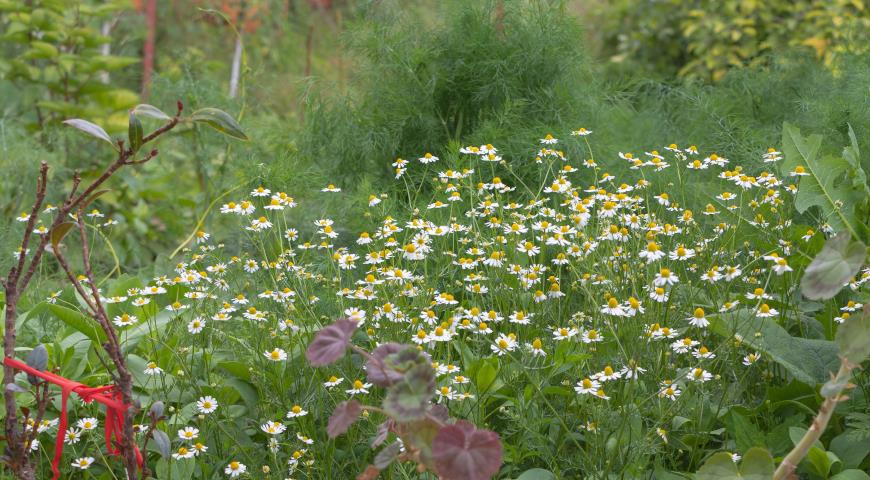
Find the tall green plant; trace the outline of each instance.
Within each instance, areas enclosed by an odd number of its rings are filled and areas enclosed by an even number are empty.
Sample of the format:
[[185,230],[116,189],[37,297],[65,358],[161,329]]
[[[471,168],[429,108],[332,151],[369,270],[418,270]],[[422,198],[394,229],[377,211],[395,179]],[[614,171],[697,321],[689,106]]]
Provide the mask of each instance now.
[[100,30],[105,25],[110,25],[122,11],[129,8],[129,2],[114,0],[106,2],[70,2],[54,0],[14,1],[2,0],[0,4],[0,23],[4,32],[0,40],[3,55],[0,59],[0,75],[16,84],[21,91],[33,90],[34,105],[21,105],[20,109],[33,114],[31,124],[40,127],[66,118],[77,117],[90,118],[112,131],[122,131],[128,123],[125,111],[138,103],[138,93],[108,82],[108,75],[139,63],[138,57],[108,54],[104,48],[112,41]]

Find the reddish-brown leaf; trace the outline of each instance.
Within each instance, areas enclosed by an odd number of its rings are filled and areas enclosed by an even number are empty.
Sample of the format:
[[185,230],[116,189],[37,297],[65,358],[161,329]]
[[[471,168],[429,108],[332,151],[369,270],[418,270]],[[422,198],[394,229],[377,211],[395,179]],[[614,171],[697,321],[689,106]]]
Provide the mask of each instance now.
[[432,454],[437,472],[443,480],[487,480],[497,473],[502,463],[502,446],[496,433],[488,430],[478,429],[470,422],[460,420],[456,424],[446,426],[440,429],[432,443]]
[[350,343],[351,337],[357,327],[357,323],[348,319],[342,319],[320,330],[309,345],[306,353],[306,357],[313,366],[324,366],[334,362],[343,356],[345,351]]

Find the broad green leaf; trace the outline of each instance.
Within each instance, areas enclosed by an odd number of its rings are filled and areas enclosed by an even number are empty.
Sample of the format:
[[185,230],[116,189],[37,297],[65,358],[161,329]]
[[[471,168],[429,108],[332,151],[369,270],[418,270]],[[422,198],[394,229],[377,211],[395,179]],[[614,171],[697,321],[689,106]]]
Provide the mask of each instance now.
[[548,470],[543,469],[539,468],[534,468],[524,471],[520,476],[515,479],[518,480],[556,480],[555,474]]
[[160,120],[169,120],[172,118],[170,116],[161,110],[156,107],[149,104],[140,104],[133,108],[132,112],[138,116],[143,116]]
[[826,382],[830,377],[830,373],[839,369],[838,349],[835,343],[830,341],[793,337],[773,320],[769,318],[757,318],[751,310],[742,309],[722,314],[710,320],[712,331],[725,337],[737,336],[743,343],[765,354],[772,360],[780,364],[799,381],[811,385]]
[[829,445],[829,449],[838,456],[845,468],[858,468],[870,452],[870,435],[863,434],[860,430],[848,429],[845,432],[832,439]]
[[80,130],[92,136],[107,142],[114,147],[116,147],[112,139],[103,128],[91,122],[81,119],[70,119],[63,122],[63,123]]
[[800,130],[786,122],[783,126],[783,144],[784,160],[781,164],[781,173],[785,177],[798,166],[803,167],[807,175],[801,176],[795,200],[795,207],[800,214],[812,207],[819,207],[825,218],[836,231],[848,230],[855,235],[857,222],[854,214],[856,205],[865,198],[853,188],[851,184],[845,181],[846,174],[852,170],[848,161],[840,157],[829,156],[819,159],[822,136],[817,134],[802,138]]
[[748,480],[767,480],[771,479],[775,470],[773,459],[768,450],[764,448],[755,447],[748,450],[743,457],[740,466],[740,477]]
[[194,112],[190,117],[194,122],[203,123],[229,136],[243,140],[248,140],[248,138],[242,130],[241,127],[233,117],[224,111],[214,108],[204,108]]
[[862,470],[854,469],[849,469],[841,472],[831,477],[830,476],[830,480],[870,480],[870,475]]
[[870,356],[870,314],[862,312],[851,316],[839,326],[836,336],[836,341],[840,349],[841,355],[849,360],[852,364],[860,364]]
[[733,461],[731,455],[724,452],[720,452],[711,456],[698,471],[695,476],[696,480],[732,480],[740,478],[737,465]]
[[739,451],[746,451],[753,447],[762,445],[763,436],[757,427],[751,421],[748,417],[736,409],[731,409],[725,418],[726,428],[729,433],[734,439]]
[[79,312],[56,304],[52,304],[47,307],[54,315],[68,325],[85,335],[97,344],[102,345],[107,339],[106,334],[98,324],[94,320]]
[[828,240],[823,248],[806,269],[801,282],[801,291],[807,298],[815,300],[832,298],[854,277],[863,265],[866,254],[866,247],[860,241],[852,241],[849,232],[843,231]]

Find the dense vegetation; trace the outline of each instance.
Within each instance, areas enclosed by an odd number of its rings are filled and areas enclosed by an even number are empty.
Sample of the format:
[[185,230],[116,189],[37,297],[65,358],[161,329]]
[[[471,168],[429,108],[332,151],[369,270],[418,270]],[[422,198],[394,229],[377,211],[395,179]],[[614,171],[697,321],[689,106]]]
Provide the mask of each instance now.
[[[125,2],[0,1],[0,92],[4,99],[0,142],[0,222],[6,341],[6,370],[6,475],[47,479],[61,444],[60,476],[122,478],[124,470],[158,478],[521,478],[807,478],[866,479],[870,461],[867,357],[870,346],[870,270],[866,263],[870,225],[870,92],[863,30],[870,19],[861,2],[588,2],[528,1],[365,2],[237,1],[158,2],[154,68],[143,91],[139,65],[150,19]],[[64,407],[51,373],[88,386],[115,385],[110,391],[76,390],[92,403],[69,402],[69,424],[56,447]]]

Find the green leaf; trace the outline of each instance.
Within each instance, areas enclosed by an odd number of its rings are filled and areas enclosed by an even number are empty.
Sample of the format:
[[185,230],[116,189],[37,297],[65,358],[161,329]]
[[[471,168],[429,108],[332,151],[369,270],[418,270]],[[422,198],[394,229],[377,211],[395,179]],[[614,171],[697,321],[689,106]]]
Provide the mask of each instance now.
[[103,128],[91,122],[81,119],[70,119],[63,122],[63,123],[73,127],[101,140],[105,141],[114,147],[116,147],[112,139]]
[[727,430],[735,440],[738,450],[744,452],[753,447],[760,446],[760,442],[763,437],[759,430],[750,420],[747,416],[735,409],[731,409],[728,413],[725,420]]
[[170,116],[161,110],[156,107],[149,104],[139,104],[133,108],[132,112],[138,116],[143,116],[160,120],[169,120],[172,118]]
[[862,470],[852,469],[848,469],[850,470],[845,470],[831,477],[830,476],[830,480],[870,480],[870,475]]
[[521,475],[515,479],[517,480],[556,480],[556,476],[551,471],[539,468],[535,468],[524,471]]
[[845,158],[828,156],[820,160],[819,153],[822,137],[817,134],[804,138],[796,127],[785,122],[783,129],[783,150],[785,157],[781,165],[781,172],[785,177],[797,166],[803,166],[807,175],[801,176],[795,200],[795,207],[800,214],[815,206],[820,208],[826,219],[836,231],[848,230],[857,239],[856,226],[859,222],[855,218],[855,209],[858,204],[866,200],[866,196],[856,190],[846,179],[849,173],[854,175],[854,169]]
[[47,307],[54,315],[68,325],[85,335],[97,344],[102,345],[107,339],[106,334],[98,324],[92,319],[77,311],[56,304],[52,304]]
[[204,108],[194,112],[190,117],[194,122],[203,123],[210,126],[218,131],[235,138],[243,140],[248,140],[241,127],[233,117],[224,111],[214,108]]
[[836,342],[839,346],[841,355],[849,360],[852,364],[860,364],[870,356],[870,315],[862,311],[860,314],[851,316],[842,324],[838,328],[836,336]]
[[739,473],[737,465],[733,461],[730,455],[724,452],[720,452],[711,456],[698,471],[696,475],[696,480],[731,480],[739,478]]
[[859,430],[847,429],[845,432],[832,439],[829,445],[829,449],[838,456],[846,468],[858,468],[870,452],[870,435],[863,435]]
[[770,480],[775,470],[773,459],[768,450],[764,448],[755,447],[748,450],[743,457],[740,467],[740,473],[742,478],[749,480]]
[[497,377],[498,370],[496,366],[489,362],[484,362],[477,371],[476,380],[477,389],[479,394],[486,393]]
[[75,224],[72,222],[64,222],[57,226],[51,233],[50,240],[53,251],[57,252],[59,247],[58,246],[62,239],[67,235],[70,230]]
[[769,318],[757,318],[751,310],[741,309],[736,311],[721,314],[711,320],[712,331],[725,337],[738,336],[743,343],[765,354],[771,359],[781,365],[799,381],[811,385],[827,381],[831,373],[839,369],[838,349],[835,343],[830,341],[793,337],[773,320]]
[[141,122],[136,115],[134,111],[131,111],[129,115],[128,136],[129,143],[131,150],[135,153],[141,148],[143,140],[144,130]]
[[852,178],[852,186],[858,190],[863,191],[866,196],[870,197],[870,185],[867,180],[867,175],[861,164],[860,156],[860,152],[856,136],[851,124],[848,124],[848,133],[850,140],[850,145],[844,148],[842,156],[849,164],[852,168],[853,173]]
[[815,300],[832,298],[854,277],[863,265],[866,254],[866,246],[858,241],[851,241],[851,235],[847,232],[843,231],[828,240],[823,248],[806,269],[801,282],[801,291],[807,298]]

